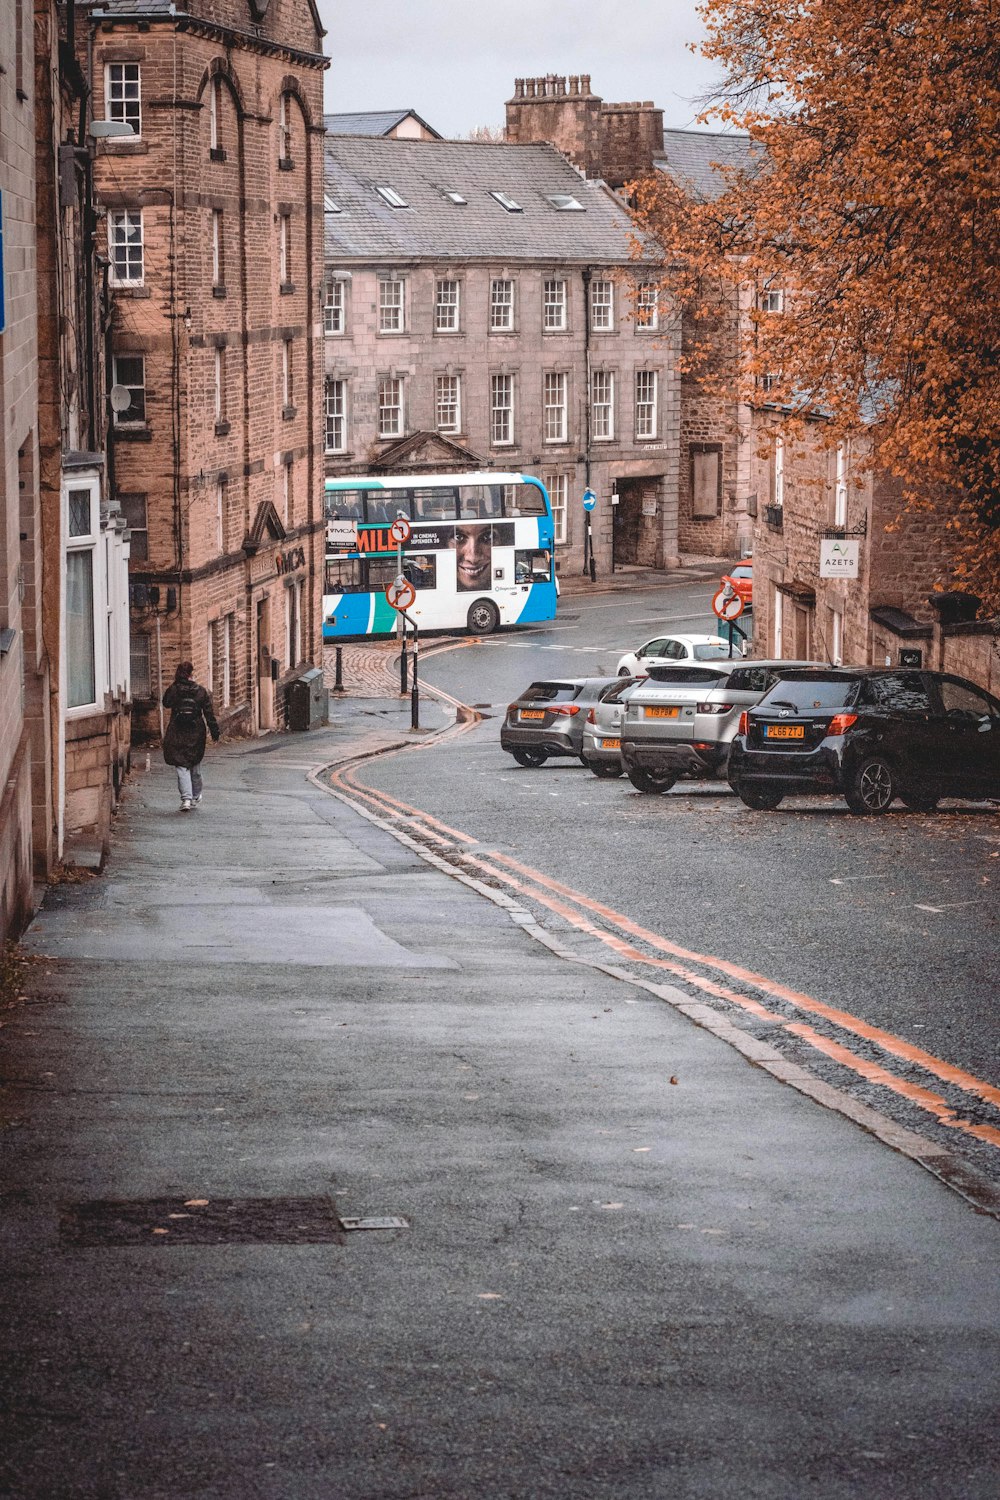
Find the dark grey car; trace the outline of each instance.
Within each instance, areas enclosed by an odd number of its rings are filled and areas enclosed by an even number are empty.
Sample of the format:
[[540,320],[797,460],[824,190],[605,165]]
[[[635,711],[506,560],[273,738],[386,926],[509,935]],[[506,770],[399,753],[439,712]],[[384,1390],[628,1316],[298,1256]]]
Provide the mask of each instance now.
[[619,678],[553,678],[536,680],[509,706],[501,730],[501,746],[522,766],[540,767],[551,756],[567,756],[582,759],[583,730],[587,714],[603,692],[620,686]]

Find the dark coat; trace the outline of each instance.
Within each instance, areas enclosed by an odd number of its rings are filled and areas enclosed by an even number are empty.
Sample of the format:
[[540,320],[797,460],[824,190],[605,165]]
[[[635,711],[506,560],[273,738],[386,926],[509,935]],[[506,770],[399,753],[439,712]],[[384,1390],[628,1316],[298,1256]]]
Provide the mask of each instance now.
[[[211,697],[207,690],[192,680],[176,680],[167,689],[163,696],[163,705],[171,710],[171,718],[163,740],[163,757],[168,765],[190,769],[202,761],[206,746],[206,726],[215,742],[219,739],[220,732],[215,716]],[[175,712],[182,702],[193,702],[198,713],[192,724],[179,723]]]

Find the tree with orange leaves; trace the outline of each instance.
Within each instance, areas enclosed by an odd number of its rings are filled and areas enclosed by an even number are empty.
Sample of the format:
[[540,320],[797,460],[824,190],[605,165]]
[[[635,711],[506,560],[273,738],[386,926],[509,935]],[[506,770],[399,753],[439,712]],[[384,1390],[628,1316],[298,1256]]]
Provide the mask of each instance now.
[[1000,213],[1000,4],[987,0],[707,0],[699,8],[709,30],[703,52],[723,65],[725,81],[711,115],[749,134],[757,149],[746,170],[728,170],[719,197],[695,202],[664,175],[634,187],[638,222],[664,246],[665,289],[703,317],[742,288],[780,290],[783,299],[754,297],[740,367],[741,392],[748,400],[766,373],[770,401],[785,410],[789,426],[808,412],[824,411],[831,443],[864,428],[871,439],[871,463],[900,480],[909,504],[940,506],[953,543],[952,583],[976,590],[991,608],[1000,608]]

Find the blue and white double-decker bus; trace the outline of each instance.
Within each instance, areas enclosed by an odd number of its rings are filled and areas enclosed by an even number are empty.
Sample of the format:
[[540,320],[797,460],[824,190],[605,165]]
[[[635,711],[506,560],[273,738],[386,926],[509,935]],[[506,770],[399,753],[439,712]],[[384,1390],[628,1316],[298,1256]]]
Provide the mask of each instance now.
[[389,529],[401,514],[409,523],[409,536],[402,548],[402,571],[416,592],[409,612],[423,631],[466,629],[480,636],[502,626],[554,619],[557,599],[553,521],[548,493],[539,479],[517,473],[484,473],[357,477],[326,480],[325,506],[327,527],[326,572],[323,605],[323,639],[330,642],[391,634],[399,616],[384,595],[400,570],[397,546]]

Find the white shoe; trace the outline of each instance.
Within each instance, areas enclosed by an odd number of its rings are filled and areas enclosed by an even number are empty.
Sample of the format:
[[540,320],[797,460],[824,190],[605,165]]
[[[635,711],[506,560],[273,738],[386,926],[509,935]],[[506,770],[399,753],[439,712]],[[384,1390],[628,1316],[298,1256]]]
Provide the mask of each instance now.
[[188,811],[192,810],[194,803],[189,799],[182,799],[180,807],[181,811]]
[[193,798],[192,806],[196,807],[200,805],[202,800],[202,793]]

